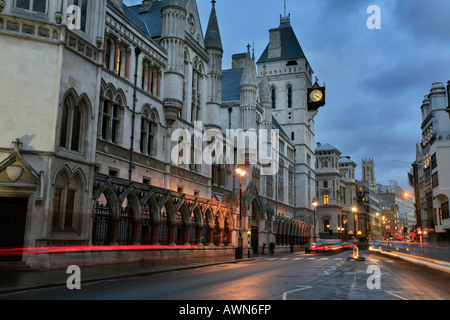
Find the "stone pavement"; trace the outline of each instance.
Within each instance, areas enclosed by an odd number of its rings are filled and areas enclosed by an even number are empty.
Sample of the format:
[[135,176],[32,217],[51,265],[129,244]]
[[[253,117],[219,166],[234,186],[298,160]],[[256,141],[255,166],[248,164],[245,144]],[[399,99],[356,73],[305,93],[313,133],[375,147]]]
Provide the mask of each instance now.
[[[130,276],[141,276],[179,270],[183,270],[221,264],[236,263],[253,260],[255,258],[237,260],[229,257],[227,258],[224,257],[220,258],[184,259],[181,261],[178,259],[162,259],[158,261],[145,261],[130,263],[123,263],[103,265],[85,266],[80,267],[81,273],[81,283],[129,277]],[[71,273],[67,273],[67,269],[45,270],[32,270],[19,263],[0,263],[0,294],[3,293],[42,288],[54,286],[65,285]]]

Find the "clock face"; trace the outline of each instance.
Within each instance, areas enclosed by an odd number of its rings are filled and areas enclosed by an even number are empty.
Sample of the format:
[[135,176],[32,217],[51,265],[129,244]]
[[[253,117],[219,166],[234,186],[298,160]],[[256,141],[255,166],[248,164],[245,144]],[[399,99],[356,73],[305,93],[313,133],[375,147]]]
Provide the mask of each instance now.
[[323,94],[321,90],[315,89],[317,90],[313,90],[310,94],[310,100],[314,102],[318,102],[322,100],[323,96]]

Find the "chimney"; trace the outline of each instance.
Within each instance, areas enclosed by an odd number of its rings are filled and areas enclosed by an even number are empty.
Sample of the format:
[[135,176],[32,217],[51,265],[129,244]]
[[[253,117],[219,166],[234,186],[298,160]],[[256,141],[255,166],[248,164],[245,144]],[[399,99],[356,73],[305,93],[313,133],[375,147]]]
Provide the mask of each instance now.
[[269,29],[270,37],[270,41],[268,50],[268,57],[269,59],[282,57],[281,56],[281,38],[280,29],[271,29],[270,31]]
[[245,61],[247,54],[245,53],[240,53],[238,54],[234,54],[232,57],[232,69],[243,69],[245,65]]

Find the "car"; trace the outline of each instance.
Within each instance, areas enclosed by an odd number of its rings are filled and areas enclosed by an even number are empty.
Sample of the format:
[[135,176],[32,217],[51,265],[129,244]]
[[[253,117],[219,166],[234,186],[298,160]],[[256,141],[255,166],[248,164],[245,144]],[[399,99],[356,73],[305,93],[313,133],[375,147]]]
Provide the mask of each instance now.
[[315,242],[317,243],[312,243],[308,244],[305,248],[305,253],[310,253],[314,252],[319,253],[334,251],[337,251],[343,249],[342,241],[339,239],[322,239]]
[[317,251],[319,247],[318,243],[310,243],[305,246],[305,252],[306,254],[314,252],[319,252]]

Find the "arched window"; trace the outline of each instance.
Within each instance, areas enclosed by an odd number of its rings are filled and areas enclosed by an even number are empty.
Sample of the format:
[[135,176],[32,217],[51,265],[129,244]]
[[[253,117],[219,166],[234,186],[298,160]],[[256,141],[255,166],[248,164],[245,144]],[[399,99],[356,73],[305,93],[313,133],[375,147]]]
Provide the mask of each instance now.
[[64,101],[62,107],[61,131],[60,132],[60,147],[64,148],[68,150],[77,152],[81,152],[82,131],[83,119],[83,115],[82,110],[80,104],[77,104],[72,96],[68,96]]
[[324,222],[324,232],[329,232],[330,230],[330,221],[328,219],[324,219],[323,224]]
[[123,109],[123,103],[121,98],[117,95],[116,101],[113,101],[113,94],[110,90],[106,95],[106,97],[101,97],[100,103],[99,122],[99,137],[104,140],[117,144],[121,144],[121,128]]
[[287,92],[288,104],[288,108],[292,108],[292,89],[289,85]]
[[276,109],[276,93],[275,88],[272,88],[271,92],[272,108],[272,109]]
[[201,98],[202,76],[203,78],[202,73],[201,66],[197,66],[197,62],[196,64],[195,62],[192,74],[192,94],[191,117],[191,122],[200,121],[201,119]]
[[141,136],[140,147],[141,153],[146,154],[153,156],[156,154],[156,134],[158,125],[157,122],[157,117],[155,112],[150,113],[150,111],[146,108],[143,113],[141,120]]
[[77,214],[80,209],[78,204],[82,203],[81,194],[81,179],[77,176],[71,180],[67,173],[64,171],[59,174],[56,180],[55,185],[53,204],[54,204],[53,210],[52,229],[54,231],[76,231],[77,227]]

